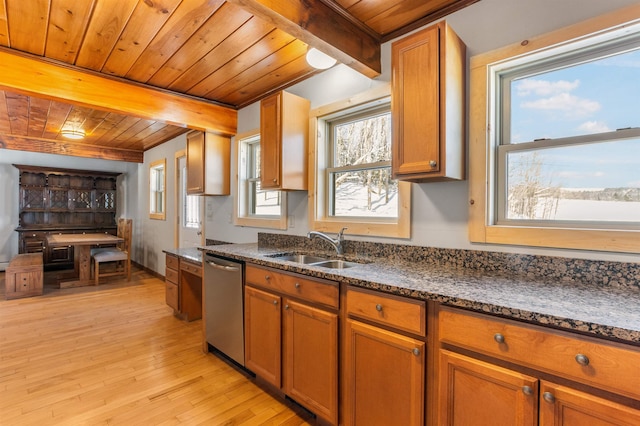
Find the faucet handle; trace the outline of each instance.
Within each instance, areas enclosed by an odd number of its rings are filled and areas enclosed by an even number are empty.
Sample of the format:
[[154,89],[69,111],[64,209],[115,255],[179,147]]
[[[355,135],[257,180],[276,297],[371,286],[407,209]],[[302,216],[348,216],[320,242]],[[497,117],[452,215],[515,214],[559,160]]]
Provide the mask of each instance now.
[[341,241],[344,239],[343,236],[345,230],[349,228],[346,227],[344,227],[338,232],[337,237],[337,238],[340,242]]

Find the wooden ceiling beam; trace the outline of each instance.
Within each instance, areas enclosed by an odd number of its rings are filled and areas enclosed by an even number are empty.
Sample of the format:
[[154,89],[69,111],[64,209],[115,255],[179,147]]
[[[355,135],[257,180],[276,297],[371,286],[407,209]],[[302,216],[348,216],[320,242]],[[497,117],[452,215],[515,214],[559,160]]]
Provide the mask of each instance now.
[[0,88],[25,94],[54,100],[70,102],[79,105],[166,123],[198,130],[205,130],[227,136],[235,135],[237,127],[237,111],[233,108],[154,88],[82,70],[10,50],[6,48],[0,48]]
[[5,135],[0,134],[0,149],[5,149],[53,154],[110,160],[142,163],[144,155],[142,151],[107,147],[103,147],[75,142],[59,141],[46,139]]
[[227,0],[240,6],[259,18],[269,21],[277,27],[313,47],[335,58],[340,62],[371,78],[377,77],[381,72],[381,41],[374,33],[326,4],[326,0],[283,1],[265,0]]

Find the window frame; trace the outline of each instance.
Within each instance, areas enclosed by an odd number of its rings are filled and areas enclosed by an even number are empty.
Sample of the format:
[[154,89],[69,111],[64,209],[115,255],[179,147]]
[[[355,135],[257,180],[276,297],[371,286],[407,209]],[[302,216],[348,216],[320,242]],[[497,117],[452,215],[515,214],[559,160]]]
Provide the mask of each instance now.
[[329,194],[328,190],[329,180],[328,173],[330,169],[328,162],[328,151],[330,147],[326,142],[327,122],[343,115],[349,115],[360,110],[364,111],[376,105],[383,105],[390,102],[390,85],[382,84],[370,90],[348,99],[310,110],[309,142],[309,226],[311,230],[326,232],[339,232],[343,227],[347,227],[346,234],[410,239],[411,203],[411,182],[398,181],[398,219],[367,217],[357,217],[351,218],[329,216]]
[[249,190],[250,186],[250,181],[259,181],[259,177],[248,177],[247,152],[249,148],[248,145],[253,143],[261,137],[258,129],[236,135],[235,139],[237,146],[236,201],[234,204],[234,225],[241,226],[287,230],[287,195],[285,191],[280,191],[280,216],[263,216],[250,214],[250,202],[252,202],[251,194]]
[[[640,7],[632,6],[566,28],[471,58],[470,63],[470,121],[469,132],[470,168],[469,183],[470,187],[469,238],[471,242],[603,251],[640,253],[640,231],[632,229],[610,229],[606,227],[570,228],[559,223],[554,227],[513,223],[502,224],[497,222],[496,209],[495,169],[499,160],[496,151],[500,129],[500,111],[493,107],[498,104],[496,85],[498,80],[493,76],[507,65],[511,66],[518,61],[527,62],[533,59],[546,57],[551,49],[570,52],[578,47],[591,45],[601,39],[606,40],[630,32],[630,26],[640,26]],[[600,133],[599,138],[607,138]]]
[[[167,172],[166,165],[166,158],[149,163],[149,215],[150,219],[161,220],[166,220],[166,198],[167,194],[166,179]],[[162,186],[160,190],[156,190],[154,183],[157,179],[153,179],[157,174],[161,174]],[[161,199],[158,200],[159,195]]]

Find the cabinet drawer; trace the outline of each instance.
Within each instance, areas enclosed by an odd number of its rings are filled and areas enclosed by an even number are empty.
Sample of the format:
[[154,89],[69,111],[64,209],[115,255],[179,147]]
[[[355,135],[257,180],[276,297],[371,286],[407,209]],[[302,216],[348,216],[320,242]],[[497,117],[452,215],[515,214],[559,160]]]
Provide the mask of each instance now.
[[171,255],[167,255],[166,258],[166,268],[169,268],[177,270],[179,269],[179,259],[176,257]]
[[188,262],[184,260],[180,262],[180,270],[195,275],[199,277],[202,277],[202,267],[193,263]]
[[347,312],[349,316],[367,319],[383,325],[395,328],[422,336],[426,336],[426,302],[411,299],[387,295],[378,292],[349,288],[347,291]]
[[167,282],[171,282],[175,284],[179,283],[178,282],[178,272],[179,271],[167,268],[165,270],[165,281]]
[[457,346],[549,373],[636,399],[639,397],[637,384],[640,379],[640,348],[607,342],[566,332],[546,329],[538,326],[520,324],[512,321],[488,317],[481,314],[470,313],[447,308],[442,308],[439,314],[439,338],[441,342]]
[[320,304],[335,308],[339,307],[339,289],[336,282],[325,280],[316,280],[295,274],[286,274],[267,269],[256,267],[251,265],[247,265],[246,270],[246,281],[262,287],[271,289],[275,291],[299,298],[303,300]]
[[177,285],[171,282],[166,281],[165,284],[165,296],[166,304],[175,310],[179,312],[180,311],[179,306],[179,290]]

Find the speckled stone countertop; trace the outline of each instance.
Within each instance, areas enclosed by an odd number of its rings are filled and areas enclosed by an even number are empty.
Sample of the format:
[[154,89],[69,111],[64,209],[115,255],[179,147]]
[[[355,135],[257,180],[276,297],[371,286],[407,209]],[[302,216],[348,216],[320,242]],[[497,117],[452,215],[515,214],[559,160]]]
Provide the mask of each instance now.
[[202,251],[194,247],[189,248],[183,248],[169,249],[163,250],[164,253],[168,253],[193,262],[197,263],[201,265],[202,263]]
[[[207,246],[199,249],[212,253],[256,264],[342,282],[347,284],[425,300],[432,300],[445,304],[563,329],[567,329],[640,346],[640,265],[609,262],[573,261],[555,261],[560,258],[502,255],[491,255],[493,260],[469,260],[475,256],[491,256],[481,252],[429,249],[434,259],[424,259],[417,255],[427,249],[402,256],[391,255],[383,250],[375,257],[363,257],[356,254],[362,247],[355,245],[346,251],[345,259],[369,262],[347,269],[331,269],[280,260],[271,256],[276,254],[310,252],[309,247],[265,245],[256,243]],[[517,273],[506,266],[498,268],[496,258],[521,263],[513,268],[525,272]],[[483,268],[468,265],[472,262],[483,263]],[[326,252],[322,253],[336,259],[336,253]],[[412,250],[411,247],[398,249],[395,245],[396,250]],[[555,264],[552,269],[544,264]]]
[[[199,264],[202,265],[202,251],[195,247],[191,247],[187,248],[181,248],[169,249],[163,250],[164,253],[168,253]],[[206,239],[207,246],[228,244],[230,243],[223,241]]]

